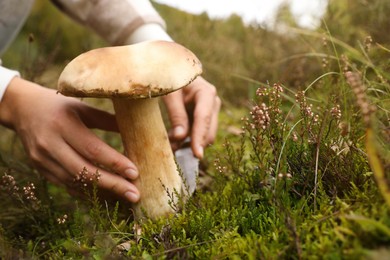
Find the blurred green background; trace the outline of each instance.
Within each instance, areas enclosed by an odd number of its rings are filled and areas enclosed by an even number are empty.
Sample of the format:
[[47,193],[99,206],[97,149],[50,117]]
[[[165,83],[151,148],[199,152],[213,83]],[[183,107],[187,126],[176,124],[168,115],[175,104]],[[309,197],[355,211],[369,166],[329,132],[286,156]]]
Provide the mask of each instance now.
[[[161,4],[153,3],[162,16],[166,20],[168,33],[178,42],[192,50],[202,61],[204,68],[204,76],[216,86],[225,104],[242,105],[250,98],[256,86],[245,78],[260,82],[282,82],[288,86],[298,88],[318,77],[323,71],[321,54],[327,55],[323,45],[321,34],[330,35],[352,45],[359,41],[363,44],[365,37],[370,35],[377,43],[388,45],[390,41],[388,33],[390,2],[381,0],[371,1],[331,0],[324,18],[325,23],[315,33],[293,30],[296,24],[287,6],[282,6],[277,15],[278,27],[282,24],[286,30],[281,33],[268,29],[252,26],[245,26],[240,17],[233,15],[225,20],[211,20],[206,14],[192,15]],[[89,30],[79,25],[58,11],[49,1],[38,0],[20,35],[3,57],[6,66],[20,70],[25,77],[50,87],[54,87],[59,72],[69,60],[81,53],[90,49],[105,46],[105,42]],[[305,37],[312,33],[312,37]]]

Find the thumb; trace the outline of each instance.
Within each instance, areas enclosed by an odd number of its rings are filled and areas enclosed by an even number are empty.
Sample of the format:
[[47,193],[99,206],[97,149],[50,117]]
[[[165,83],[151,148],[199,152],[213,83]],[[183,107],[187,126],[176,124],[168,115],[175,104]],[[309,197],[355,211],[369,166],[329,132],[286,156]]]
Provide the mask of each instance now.
[[169,131],[169,138],[173,141],[180,141],[184,139],[188,135],[189,129],[189,122],[188,117],[184,103],[183,94],[182,96],[182,91],[178,91],[163,97],[163,100],[167,109],[171,125],[171,129]]

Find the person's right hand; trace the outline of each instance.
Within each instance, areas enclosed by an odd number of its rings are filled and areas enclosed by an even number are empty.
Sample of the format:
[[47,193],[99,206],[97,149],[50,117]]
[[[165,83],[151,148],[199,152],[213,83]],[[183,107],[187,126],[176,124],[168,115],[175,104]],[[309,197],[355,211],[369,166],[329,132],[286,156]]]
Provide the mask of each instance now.
[[111,194],[130,202],[139,201],[140,193],[131,181],[138,177],[137,168],[130,160],[98,138],[89,128],[97,128],[110,131],[118,131],[114,116],[106,112],[91,107],[81,102],[76,99],[62,96],[55,91],[16,77],[10,83],[0,104],[0,123],[15,130],[20,137],[27,153],[38,171],[52,183],[65,186],[71,194],[81,193],[80,187],[75,185],[74,181],[80,171],[85,167],[91,173],[95,173],[98,169],[100,176],[97,187],[105,193]]

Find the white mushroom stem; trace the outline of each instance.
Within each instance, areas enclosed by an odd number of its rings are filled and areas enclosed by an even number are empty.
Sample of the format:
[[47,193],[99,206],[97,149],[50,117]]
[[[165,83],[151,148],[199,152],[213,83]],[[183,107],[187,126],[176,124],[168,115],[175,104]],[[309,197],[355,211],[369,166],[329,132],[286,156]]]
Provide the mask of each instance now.
[[154,218],[165,215],[174,211],[169,204],[171,198],[167,195],[166,188],[171,192],[176,191],[181,193],[182,180],[178,172],[164,123],[161,114],[157,98],[135,99],[115,98],[113,101],[118,126],[121,134],[125,152],[129,159],[137,166],[139,173],[139,177],[134,183],[139,190],[141,195],[141,199],[134,207],[136,217],[141,217],[144,211],[148,217]]

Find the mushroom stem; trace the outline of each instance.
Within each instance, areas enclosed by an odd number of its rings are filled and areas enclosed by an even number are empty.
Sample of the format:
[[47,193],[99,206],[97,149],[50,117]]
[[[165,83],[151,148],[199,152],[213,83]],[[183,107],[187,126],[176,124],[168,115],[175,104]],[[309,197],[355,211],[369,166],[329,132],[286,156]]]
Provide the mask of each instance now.
[[113,101],[117,121],[124,147],[126,155],[137,166],[139,173],[139,178],[134,183],[141,193],[141,199],[134,207],[136,217],[140,218],[144,211],[148,217],[155,218],[172,213],[173,210],[168,203],[172,199],[167,196],[166,188],[171,192],[175,190],[180,193],[181,191],[182,180],[178,172],[164,123],[161,114],[159,106],[158,99],[154,98],[144,99],[136,99],[114,98]]

